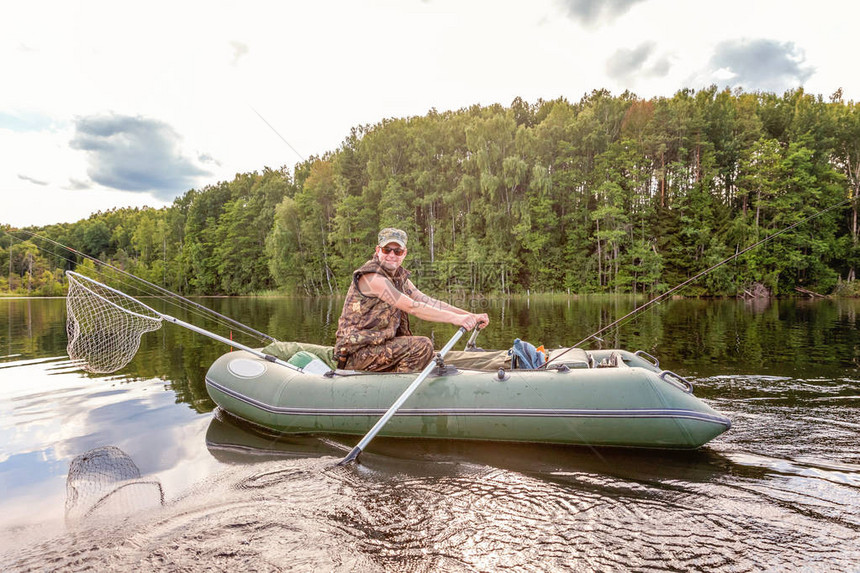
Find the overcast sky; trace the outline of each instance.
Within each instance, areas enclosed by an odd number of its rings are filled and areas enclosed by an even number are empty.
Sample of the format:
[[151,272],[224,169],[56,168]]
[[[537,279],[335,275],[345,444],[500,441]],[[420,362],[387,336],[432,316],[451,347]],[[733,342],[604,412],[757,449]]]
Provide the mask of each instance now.
[[124,206],[164,206],[188,190],[230,179],[237,173],[293,165],[304,158],[337,149],[353,126],[479,104],[509,104],[517,95],[529,102],[564,97],[573,102],[594,89],[606,88],[616,95],[628,89],[641,97],[668,96],[685,87],[726,86],[777,92],[799,87],[826,98],[841,86],[845,99],[860,100],[860,77],[855,68],[854,44],[860,4],[851,0],[826,2],[783,0],[526,0],[518,1],[420,0],[304,2],[205,1],[81,2],[15,2],[4,5],[0,30],[0,222],[17,226],[77,221],[95,211]]

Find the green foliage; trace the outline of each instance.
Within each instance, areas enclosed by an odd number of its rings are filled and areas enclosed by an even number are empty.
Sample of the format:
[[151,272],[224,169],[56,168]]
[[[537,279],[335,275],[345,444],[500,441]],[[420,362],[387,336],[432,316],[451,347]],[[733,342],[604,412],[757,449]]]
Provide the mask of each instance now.
[[3,263],[3,267],[7,272],[3,279],[2,290],[12,294],[26,296],[60,296],[64,294],[63,271],[53,267],[50,260],[44,256],[37,245],[30,240],[15,243],[11,243],[8,249],[0,249],[0,259]]
[[[286,169],[249,173],[187,193],[165,209],[115,209],[72,224],[52,225],[35,232],[183,294],[242,294],[280,290],[314,295],[344,292],[352,271],[370,257],[379,227],[395,225],[409,232],[409,265],[425,290],[500,292],[546,291],[662,293],[755,243],[845,199],[854,199],[843,211],[833,211],[795,228],[690,285],[684,294],[734,295],[742,285],[761,282],[781,294],[800,286],[823,293],[854,282],[860,257],[860,106],[835,94],[828,103],[799,89],[782,94],[730,92],[712,87],[699,91],[683,89],[669,98],[641,99],[628,92],[617,96],[598,89],[574,103],[561,99],[530,104],[517,97],[508,108],[497,104],[395,119],[353,129],[337,150]],[[82,260],[0,232],[3,292],[51,294],[62,288],[62,270],[81,264]]]

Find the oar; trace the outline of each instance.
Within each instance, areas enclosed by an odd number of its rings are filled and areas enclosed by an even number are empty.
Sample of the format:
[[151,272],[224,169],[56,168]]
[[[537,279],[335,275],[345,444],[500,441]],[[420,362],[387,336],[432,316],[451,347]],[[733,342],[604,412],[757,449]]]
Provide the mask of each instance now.
[[[356,460],[363,450],[367,445],[418,387],[429,374],[436,365],[435,361],[431,361],[418,376],[354,448],[350,452],[345,458],[340,461],[337,465],[344,465]],[[466,331],[464,327],[460,327],[454,335],[442,349],[438,352],[437,357],[442,358],[448,352],[462,335]]]

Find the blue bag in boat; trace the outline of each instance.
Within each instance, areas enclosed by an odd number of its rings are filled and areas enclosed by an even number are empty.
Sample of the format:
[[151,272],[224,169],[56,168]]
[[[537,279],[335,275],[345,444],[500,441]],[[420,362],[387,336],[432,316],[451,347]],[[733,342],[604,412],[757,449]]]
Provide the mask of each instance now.
[[542,352],[537,350],[534,345],[516,338],[511,349],[512,359],[512,368],[527,369],[535,369],[543,365],[546,361],[546,355]]

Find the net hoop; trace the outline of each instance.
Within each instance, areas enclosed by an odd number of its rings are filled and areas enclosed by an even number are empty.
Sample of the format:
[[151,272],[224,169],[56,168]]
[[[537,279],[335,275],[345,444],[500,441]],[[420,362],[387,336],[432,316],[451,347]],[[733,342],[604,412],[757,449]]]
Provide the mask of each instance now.
[[162,315],[150,307],[122,292],[75,272],[67,271],[69,286],[67,298],[67,327],[68,341],[67,350],[71,359],[80,362],[84,370],[94,373],[113,373],[128,364],[139,349],[140,339],[143,334],[160,328],[163,320]]
[[[123,307],[104,297],[91,289],[80,283],[79,282],[78,287],[89,292],[91,296],[97,297],[99,299],[104,303],[113,307],[122,312],[124,312],[146,321],[161,321],[161,317],[156,313],[156,316],[148,316]],[[157,312],[137,301],[122,293],[104,285],[100,285],[104,288],[129,299],[138,305],[148,309],[153,313]],[[77,279],[85,279],[88,278],[78,274]],[[69,279],[71,284],[73,279]]]

